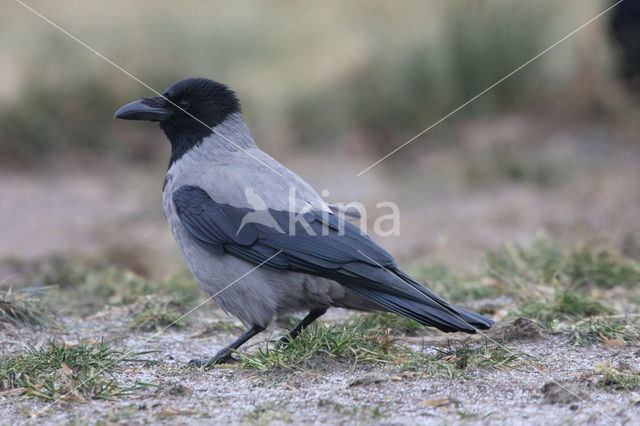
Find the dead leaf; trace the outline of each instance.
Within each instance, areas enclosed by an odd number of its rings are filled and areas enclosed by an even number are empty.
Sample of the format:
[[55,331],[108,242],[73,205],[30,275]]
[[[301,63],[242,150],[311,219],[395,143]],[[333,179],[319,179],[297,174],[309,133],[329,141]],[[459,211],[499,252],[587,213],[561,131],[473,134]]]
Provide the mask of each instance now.
[[60,369],[62,370],[62,374],[66,375],[70,375],[72,374],[72,370],[70,369],[66,363],[62,363],[62,365]]
[[258,378],[262,376],[263,375],[259,373],[257,374],[246,377],[242,379],[240,379],[240,382],[244,382]]
[[605,337],[602,333],[599,333],[599,335],[602,339],[605,344],[611,347],[617,347],[622,346],[626,343],[624,340],[618,339],[609,339]]
[[188,336],[191,338],[194,338],[199,337],[203,335],[207,332],[207,328],[205,327],[206,328],[201,328],[196,330]]
[[153,416],[154,418],[161,419],[168,417],[176,416],[181,415],[202,415],[207,413],[201,410],[189,409],[182,409],[168,408],[161,411]]
[[423,407],[443,407],[452,404],[456,404],[459,402],[455,400],[450,398],[439,398],[435,399],[428,399],[422,402]]
[[18,395],[22,393],[28,389],[24,387],[18,387],[20,388],[16,388],[7,390],[0,392],[0,397]]

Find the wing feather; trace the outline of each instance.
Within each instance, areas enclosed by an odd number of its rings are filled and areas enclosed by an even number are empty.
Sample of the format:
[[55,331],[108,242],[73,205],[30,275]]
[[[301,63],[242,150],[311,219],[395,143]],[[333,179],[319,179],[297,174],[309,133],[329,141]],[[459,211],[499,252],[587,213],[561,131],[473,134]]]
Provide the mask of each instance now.
[[[200,246],[216,254],[228,253],[254,264],[264,263],[263,267],[275,270],[300,272],[332,279],[353,290],[387,310],[404,315],[426,325],[430,325],[445,331],[463,331],[471,333],[476,331],[470,323],[479,328],[488,328],[493,323],[480,315],[450,305],[399,269],[390,254],[376,244],[357,227],[328,212],[312,211],[303,213],[304,222],[291,219],[291,212],[271,210],[257,212],[249,208],[242,208],[216,202],[202,189],[196,186],[183,186],[173,193],[173,199],[179,219],[189,233]],[[268,215],[269,221],[250,221],[248,214]]]

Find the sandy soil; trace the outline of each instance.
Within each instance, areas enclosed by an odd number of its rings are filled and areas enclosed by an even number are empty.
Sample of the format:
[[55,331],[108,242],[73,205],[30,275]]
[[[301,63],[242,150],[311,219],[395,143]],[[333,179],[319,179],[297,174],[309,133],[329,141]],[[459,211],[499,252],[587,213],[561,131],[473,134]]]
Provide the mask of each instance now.
[[[100,422],[126,424],[158,423],[163,424],[258,423],[358,424],[367,423],[392,424],[588,424],[637,424],[640,417],[640,394],[607,391],[580,377],[605,361],[629,363],[635,370],[640,368],[638,348],[633,346],[609,347],[601,346],[585,348],[568,345],[565,336],[543,334],[536,339],[511,342],[506,346],[537,357],[536,365],[525,363],[513,369],[482,368],[468,370],[466,378],[451,379],[412,372],[401,372],[399,366],[353,365],[346,360],[327,358],[313,371],[277,371],[266,373],[229,366],[207,371],[185,368],[186,362],[194,356],[205,356],[233,339],[240,331],[225,332],[205,337],[190,337],[191,331],[171,329],[161,335],[124,333],[126,307],[121,310],[111,308],[89,318],[68,317],[64,319],[68,331],[55,337],[70,343],[100,337],[140,350],[159,351],[144,357],[157,361],[151,364],[132,364],[116,378],[124,383],[141,381],[154,384],[158,387],[136,392],[136,396],[109,401],[93,401],[82,403],[57,403],[6,396],[0,396],[0,415],[3,424],[21,424],[30,418],[37,424],[56,424],[72,422],[82,424]],[[43,343],[51,334],[35,333],[25,329],[4,328],[0,333],[1,339],[10,350],[18,350],[26,343]],[[429,336],[407,338],[398,342],[417,350],[432,351],[434,347],[456,343],[462,336]],[[209,306],[195,316],[191,327],[197,328],[220,318],[223,314]],[[250,351],[264,344],[264,338],[280,335],[284,330],[273,327],[243,350]],[[547,389],[554,380],[570,391]],[[342,319],[348,313],[337,311],[330,315],[331,320]]]

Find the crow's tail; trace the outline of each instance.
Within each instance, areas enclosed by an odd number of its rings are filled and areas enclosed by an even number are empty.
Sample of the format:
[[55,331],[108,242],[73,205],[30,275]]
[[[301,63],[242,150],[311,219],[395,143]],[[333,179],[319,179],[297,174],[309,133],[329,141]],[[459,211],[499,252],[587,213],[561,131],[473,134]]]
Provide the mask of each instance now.
[[415,280],[407,274],[398,269],[396,272],[400,278],[430,298],[438,303],[444,308],[455,313],[468,323],[478,329],[487,330],[494,324],[494,321],[479,314],[463,308],[452,305],[445,301],[423,285]]
[[345,286],[360,294],[388,311],[399,314],[414,320],[424,325],[431,326],[446,332],[458,332],[475,333],[477,329],[488,329],[493,325],[493,321],[477,313],[449,304],[421,284],[399,269],[388,269],[359,265],[351,265],[350,272],[359,278],[343,282]]

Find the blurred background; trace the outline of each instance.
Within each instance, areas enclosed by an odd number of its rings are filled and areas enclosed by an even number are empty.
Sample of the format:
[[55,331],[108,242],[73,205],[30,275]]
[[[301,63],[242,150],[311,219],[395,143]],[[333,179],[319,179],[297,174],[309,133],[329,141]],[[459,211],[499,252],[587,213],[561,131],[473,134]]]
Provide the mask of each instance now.
[[[606,244],[630,257],[640,258],[640,131],[638,99],[640,95],[639,3],[627,0],[366,173],[358,173],[610,6],[606,0],[524,1],[519,0],[370,2],[213,2],[189,4],[165,1],[30,2],[31,6],[160,92],[182,77],[202,76],[224,82],[239,93],[245,118],[259,146],[321,190],[329,190],[328,202],[362,201],[368,208],[370,230],[380,201],[394,201],[402,211],[399,237],[373,237],[405,264],[441,264],[464,269],[484,253],[509,241],[527,243],[543,232],[566,243]],[[170,146],[156,125],[112,120],[114,110],[151,92],[14,1],[0,4],[0,258],[21,262],[68,255],[91,256],[155,277],[184,267],[165,222],[160,196]]]

